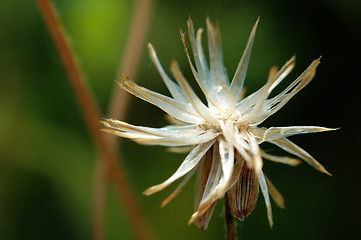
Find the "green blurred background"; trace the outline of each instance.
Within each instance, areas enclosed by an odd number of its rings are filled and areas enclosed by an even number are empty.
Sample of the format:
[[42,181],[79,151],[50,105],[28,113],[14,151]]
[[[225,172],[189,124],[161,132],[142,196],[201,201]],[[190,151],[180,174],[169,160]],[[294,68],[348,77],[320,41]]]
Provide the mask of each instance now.
[[[188,78],[192,79],[178,32],[179,28],[186,30],[187,17],[191,14],[196,28],[205,26],[206,15],[219,22],[221,28],[225,62],[229,75],[233,74],[241,56],[253,24],[261,16],[246,82],[248,93],[258,89],[265,82],[269,68],[274,65],[280,66],[293,55],[297,55],[296,68],[285,82],[289,83],[315,59],[322,55],[322,62],[313,81],[280,111],[265,122],[262,126],[319,125],[329,127],[341,127],[339,131],[291,138],[318,160],[335,176],[329,177],[304,164],[296,168],[265,162],[264,170],[286,199],[286,209],[282,210],[273,204],[275,229],[269,230],[262,196],[254,213],[238,226],[238,239],[361,239],[361,217],[359,137],[360,84],[361,2],[357,0],[252,1],[232,0],[225,1],[159,0],[155,4],[147,40],[152,42],[166,70],[172,58],[177,59]],[[91,211],[94,165],[97,154],[88,133],[60,61],[34,1],[1,0],[0,5],[0,190],[0,239],[91,239]],[[77,0],[73,1],[54,1],[96,99],[104,118],[128,30],[133,4],[131,0]],[[164,209],[159,209],[160,201],[170,194],[176,185],[150,197],[141,196],[142,191],[151,185],[159,183],[171,175],[183,159],[185,155],[172,153],[161,147],[145,147],[126,140],[122,141],[121,154],[128,177],[157,239],[224,239],[223,207],[218,203],[207,231],[202,233],[194,225],[188,226],[187,222],[193,210],[193,181]],[[133,239],[122,206],[119,206],[114,187],[111,183],[107,188],[106,239]],[[157,127],[165,125],[164,113],[153,106],[133,97],[126,121],[136,124]],[[138,73],[138,84],[166,94],[166,89],[151,62],[144,45],[142,58]]]

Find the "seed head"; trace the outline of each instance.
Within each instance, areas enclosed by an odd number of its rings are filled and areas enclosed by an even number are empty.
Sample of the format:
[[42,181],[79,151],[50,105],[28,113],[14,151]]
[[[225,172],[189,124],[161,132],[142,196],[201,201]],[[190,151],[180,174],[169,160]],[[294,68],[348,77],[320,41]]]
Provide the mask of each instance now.
[[[107,119],[102,123],[107,127],[104,131],[133,140],[141,144],[167,146],[179,151],[191,149],[182,163],[172,176],[162,183],[151,187],[144,192],[145,195],[150,195],[163,189],[178,179],[183,178],[173,193],[162,202],[162,207],[178,194],[197,170],[196,190],[194,201],[194,211],[188,223],[194,222],[202,231],[206,229],[217,201],[226,195],[231,214],[243,221],[255,208],[260,188],[266,204],[269,224],[272,228],[272,214],[269,193],[279,207],[284,207],[284,199],[262,171],[263,159],[294,166],[300,163],[300,158],[318,170],[330,175],[313,157],[288,139],[291,135],[328,131],[334,129],[312,126],[276,127],[267,128],[258,126],[281,108],[313,79],[316,69],[320,62],[320,58],[313,61],[305,71],[286,88],[273,98],[269,97],[271,92],[289,73],[295,66],[295,56],[287,61],[279,70],[275,67],[271,68],[266,84],[257,91],[244,98],[243,88],[259,18],[254,26],[243,54],[232,79],[229,78],[223,62],[220,33],[218,27],[214,27],[210,20],[206,19],[208,40],[209,63],[204,53],[201,39],[203,30],[199,29],[195,35],[192,20],[188,19],[188,33],[194,60],[194,65],[186,45],[185,33],[180,31],[188,62],[194,77],[206,98],[206,104],[197,96],[181,72],[177,63],[173,60],[170,67],[175,80],[171,79],[163,69],[152,45],[148,44],[149,53],[153,62],[170,92],[171,97],[160,94],[137,85],[126,76],[121,74],[119,84],[122,88],[137,97],[155,105],[167,113],[172,124],[161,128],[135,126],[118,120]],[[277,156],[264,152],[259,145],[263,142],[268,142],[281,148],[297,158]]]

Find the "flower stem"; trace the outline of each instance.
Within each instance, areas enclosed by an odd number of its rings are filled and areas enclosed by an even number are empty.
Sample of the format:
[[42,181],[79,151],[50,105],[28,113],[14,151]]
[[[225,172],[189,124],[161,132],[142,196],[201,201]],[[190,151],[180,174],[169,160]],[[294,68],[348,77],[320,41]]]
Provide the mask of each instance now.
[[92,217],[92,240],[103,240],[105,235],[104,233],[105,221],[105,213],[106,181],[107,170],[106,167],[106,162],[99,155],[95,161],[94,184],[93,194]]
[[226,193],[224,198],[225,210],[225,214],[226,232],[226,240],[236,240],[236,228],[234,218],[230,211],[229,203],[228,202],[228,197]]
[[104,159],[105,168],[108,174],[115,184],[117,190],[127,215],[134,235],[139,239],[153,239],[147,224],[141,213],[141,212],[125,176],[124,170],[117,160],[117,156],[115,151],[113,151],[107,143],[104,136],[99,130],[99,126],[100,114],[94,100],[85,84],[85,78],[76,61],[65,34],[61,25],[49,0],[36,0],[36,2],[59,55],[66,72],[69,78],[69,81],[82,112],[86,124],[97,149],[102,159]]

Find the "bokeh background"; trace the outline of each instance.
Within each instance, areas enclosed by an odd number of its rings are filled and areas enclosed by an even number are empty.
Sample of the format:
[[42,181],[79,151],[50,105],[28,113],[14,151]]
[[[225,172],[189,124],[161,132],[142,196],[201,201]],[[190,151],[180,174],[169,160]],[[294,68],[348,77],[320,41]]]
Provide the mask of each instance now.
[[[164,67],[168,66],[172,58],[177,59],[188,79],[192,79],[178,32],[180,28],[186,30],[187,16],[192,16],[196,28],[205,26],[205,19],[208,15],[214,22],[218,21],[221,28],[225,62],[229,75],[233,74],[241,56],[253,24],[261,16],[246,82],[248,93],[258,89],[265,82],[269,68],[274,65],[280,66],[295,53],[297,57],[296,68],[285,82],[290,83],[316,58],[322,55],[322,60],[314,80],[280,111],[265,122],[262,126],[317,125],[342,128],[337,131],[291,138],[318,159],[334,176],[329,177],[304,164],[295,168],[267,162],[264,167],[266,173],[286,198],[286,209],[282,210],[273,205],[275,227],[270,231],[267,221],[265,206],[261,196],[255,211],[243,222],[238,224],[238,239],[361,239],[360,196],[360,82],[361,4],[359,0],[248,1],[242,0],[215,1],[175,0],[171,1],[157,0],[155,4],[147,40],[152,42]],[[0,239],[91,239],[91,211],[94,165],[97,155],[59,59],[34,1],[1,0],[0,6]],[[54,1],[90,86],[104,117],[124,46],[134,2],[129,0],[86,0],[66,1]],[[187,222],[193,210],[193,181],[164,209],[159,209],[160,202],[173,191],[176,184],[151,197],[141,196],[142,191],[151,185],[159,183],[171,175],[184,158],[183,154],[170,153],[163,147],[144,147],[124,139],[121,146],[121,154],[128,178],[157,239],[224,239],[223,206],[218,203],[207,231],[202,233],[194,225],[188,226]],[[133,239],[128,222],[118,201],[114,188],[111,183],[107,188],[106,227],[106,239]],[[163,111],[133,97],[126,120],[134,124],[158,127],[166,124]],[[141,85],[166,94],[166,89],[151,62],[144,45],[137,81]],[[273,146],[264,146],[271,151]]]

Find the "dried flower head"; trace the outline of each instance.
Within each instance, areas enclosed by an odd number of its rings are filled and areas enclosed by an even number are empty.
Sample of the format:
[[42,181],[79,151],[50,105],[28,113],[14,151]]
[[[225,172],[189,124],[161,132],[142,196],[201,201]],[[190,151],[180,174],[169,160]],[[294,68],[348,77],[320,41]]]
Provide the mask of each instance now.
[[262,168],[262,158],[276,162],[294,166],[301,162],[297,159],[272,155],[263,151],[259,145],[263,142],[268,142],[303,160],[321,172],[329,174],[321,164],[316,161],[313,157],[288,139],[292,135],[333,130],[328,128],[311,126],[279,127],[257,127],[270,116],[275,113],[287,103],[291,98],[308,84],[313,78],[320,59],[314,60],[304,72],[285,89],[276,96],[269,98],[271,92],[289,73],[293,69],[295,62],[295,56],[286,62],[280,70],[275,67],[271,68],[266,84],[256,92],[244,98],[243,84],[245,79],[256,31],[258,20],[254,26],[243,54],[233,78],[230,80],[223,63],[220,35],[220,31],[207,19],[207,27],[209,54],[209,63],[207,63],[201,42],[202,28],[195,35],[192,20],[188,19],[188,31],[195,64],[194,66],[187,50],[184,33],[180,31],[182,40],[190,67],[195,79],[205,96],[207,104],[203,103],[190,86],[174,60],[171,64],[171,71],[176,81],[171,80],[163,69],[151,44],[148,45],[151,58],[164,81],[172,97],[168,97],[139,86],[124,75],[120,74],[121,78],[119,85],[124,89],[137,97],[155,105],[169,114],[172,125],[159,128],[142,127],[111,119],[106,119],[103,123],[109,128],[104,130],[121,137],[129,138],[141,144],[170,146],[179,150],[183,150],[190,146],[191,150],[183,162],[173,175],[161,184],[152,186],[143,193],[149,195],[161,190],[180,178],[184,177],[176,189],[168,198],[163,201],[162,206],[166,204],[179,193],[197,169],[196,191],[194,201],[195,210],[189,222],[193,222],[202,230],[206,229],[217,201],[226,195],[230,212],[233,216],[242,220],[254,210],[258,196],[259,188],[263,194],[268,212],[268,222],[272,226],[272,214],[269,193],[279,207],[284,207],[284,201],[282,196],[263,173]]

